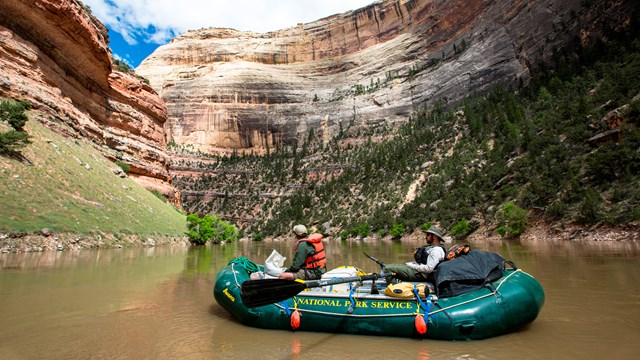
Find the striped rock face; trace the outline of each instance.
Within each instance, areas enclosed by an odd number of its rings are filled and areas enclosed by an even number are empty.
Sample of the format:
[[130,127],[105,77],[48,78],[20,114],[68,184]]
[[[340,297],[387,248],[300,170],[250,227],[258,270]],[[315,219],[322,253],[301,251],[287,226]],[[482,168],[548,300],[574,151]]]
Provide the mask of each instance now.
[[211,153],[262,152],[268,147],[291,144],[312,135],[326,142],[342,129],[359,130],[394,125],[406,121],[411,114],[422,106],[439,101],[451,102],[498,84],[514,86],[529,79],[529,67],[549,58],[555,50],[574,40],[585,24],[593,22],[607,12],[618,12],[632,2],[620,3],[608,7],[597,5],[584,9],[581,0],[507,1],[473,1],[398,0],[377,2],[363,8],[287,29],[263,34],[216,28],[189,31],[156,50],[135,70],[147,79],[167,104],[169,118],[165,127],[168,138],[179,144],[189,144],[202,151]]

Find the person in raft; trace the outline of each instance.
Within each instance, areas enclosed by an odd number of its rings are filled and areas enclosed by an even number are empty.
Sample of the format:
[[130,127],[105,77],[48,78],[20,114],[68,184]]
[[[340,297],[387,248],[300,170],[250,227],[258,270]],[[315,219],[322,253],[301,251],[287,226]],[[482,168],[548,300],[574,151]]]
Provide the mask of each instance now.
[[294,246],[295,252],[293,262],[284,272],[279,275],[279,279],[300,279],[311,280],[320,279],[322,275],[326,272],[326,259],[324,247],[321,234],[316,234],[308,235],[307,228],[300,224],[293,227],[293,232],[297,240]]
[[427,244],[417,249],[414,255],[414,261],[403,264],[386,264],[383,269],[385,273],[389,273],[394,274],[387,277],[387,282],[393,279],[405,281],[422,282],[426,281],[433,282],[433,277],[431,276],[437,265],[445,259],[445,255],[447,251],[444,246],[445,241],[443,237],[443,232],[439,227],[431,226],[426,233],[426,240]]

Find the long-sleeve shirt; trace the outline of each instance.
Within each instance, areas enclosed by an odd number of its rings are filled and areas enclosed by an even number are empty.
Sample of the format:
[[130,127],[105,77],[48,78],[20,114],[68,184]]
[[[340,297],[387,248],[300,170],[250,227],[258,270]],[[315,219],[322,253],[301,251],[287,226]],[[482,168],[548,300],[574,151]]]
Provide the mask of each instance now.
[[412,269],[422,273],[427,274],[431,273],[435,268],[445,257],[445,253],[441,246],[433,246],[427,250],[428,254],[427,264],[419,264],[415,261],[411,262],[407,262],[406,265]]
[[306,242],[300,242],[296,251],[294,257],[293,261],[290,267],[287,268],[286,272],[296,272],[305,267],[305,263],[308,256],[312,255],[315,251],[314,246]]

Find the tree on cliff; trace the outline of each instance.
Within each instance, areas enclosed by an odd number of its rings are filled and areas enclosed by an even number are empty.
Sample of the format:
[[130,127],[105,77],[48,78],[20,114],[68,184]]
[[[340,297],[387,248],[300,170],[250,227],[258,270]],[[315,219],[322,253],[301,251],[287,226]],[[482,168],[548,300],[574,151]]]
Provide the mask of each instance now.
[[28,118],[25,112],[32,107],[27,101],[0,101],[0,122],[5,122],[13,128],[13,129],[6,132],[0,132],[0,154],[13,154],[26,145],[30,143],[28,134],[23,131],[24,126]]

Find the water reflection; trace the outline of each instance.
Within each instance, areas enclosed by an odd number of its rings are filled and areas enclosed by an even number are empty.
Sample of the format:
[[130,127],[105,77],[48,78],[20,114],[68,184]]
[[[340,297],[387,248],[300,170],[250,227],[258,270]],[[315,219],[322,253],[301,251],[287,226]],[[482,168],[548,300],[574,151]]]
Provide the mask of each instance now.
[[226,265],[228,261],[234,258],[238,251],[238,243],[231,243],[218,246],[208,246],[204,245],[200,246],[192,246],[188,248],[183,273],[186,278],[192,278],[200,274],[209,274],[215,272]]
[[53,251],[22,253],[8,254],[0,254],[0,270],[5,270],[62,269],[77,266],[80,264],[91,264],[95,265],[106,264],[114,262],[135,262],[142,258],[157,258],[182,254],[185,250],[185,246],[166,246],[162,247],[136,248],[110,249],[89,249],[66,251]]
[[[471,243],[472,248],[498,252],[538,279],[544,287],[547,301],[538,319],[528,327],[512,334],[484,341],[456,343],[409,339],[263,330],[242,325],[216,304],[211,292],[216,273],[235,256],[243,256],[261,264],[274,249],[287,257],[286,265],[290,264],[293,253],[293,239],[255,243],[246,241],[223,245],[192,247],[169,247],[16,254],[0,254],[0,359],[126,358],[183,359],[221,358],[230,359],[318,359],[367,358],[430,359],[597,358],[636,359],[640,354],[640,345],[636,340],[640,333],[640,248],[636,242],[594,242],[564,241],[552,242],[488,241]],[[328,256],[328,266],[355,265],[368,272],[379,271],[379,266],[365,256],[363,251],[387,263],[409,261],[416,247],[423,245],[422,240],[384,241],[371,239],[346,241],[329,239],[325,246]]]
[[420,347],[418,351],[417,358],[419,360],[429,360],[430,358],[429,352],[427,347]]

